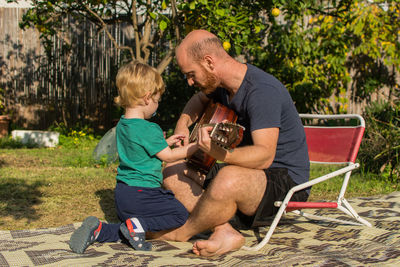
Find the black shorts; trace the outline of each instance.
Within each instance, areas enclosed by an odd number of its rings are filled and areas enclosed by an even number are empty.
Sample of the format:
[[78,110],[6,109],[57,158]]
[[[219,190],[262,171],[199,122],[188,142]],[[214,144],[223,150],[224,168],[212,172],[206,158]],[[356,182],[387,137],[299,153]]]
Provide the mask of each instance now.
[[[246,228],[251,228],[260,226],[269,225],[271,221],[271,216],[275,215],[278,212],[279,208],[274,206],[274,201],[283,201],[286,195],[290,189],[297,185],[291,178],[286,168],[271,168],[264,170],[267,178],[267,186],[263,198],[260,203],[255,214],[251,216],[247,216],[238,210],[236,214],[240,222],[240,225]],[[216,175],[220,169],[227,165],[223,163],[221,164],[215,164],[207,175],[203,188],[205,188],[209,185],[211,181]],[[296,201],[303,202],[307,201],[309,195],[306,189],[294,193],[290,201]]]

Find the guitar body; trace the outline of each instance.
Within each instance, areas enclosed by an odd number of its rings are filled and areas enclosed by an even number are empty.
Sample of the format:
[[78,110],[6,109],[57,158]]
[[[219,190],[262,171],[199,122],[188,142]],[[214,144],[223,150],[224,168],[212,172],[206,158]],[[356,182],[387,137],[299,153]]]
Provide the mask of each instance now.
[[[237,116],[234,111],[219,103],[213,103],[212,100],[208,106],[207,106],[205,111],[191,133],[189,138],[189,142],[196,142],[198,133],[198,128],[205,124],[216,124],[226,120],[230,122],[235,123],[237,119]],[[188,163],[195,167],[197,169],[204,173],[207,173],[217,160],[200,150],[198,150],[188,159]]]

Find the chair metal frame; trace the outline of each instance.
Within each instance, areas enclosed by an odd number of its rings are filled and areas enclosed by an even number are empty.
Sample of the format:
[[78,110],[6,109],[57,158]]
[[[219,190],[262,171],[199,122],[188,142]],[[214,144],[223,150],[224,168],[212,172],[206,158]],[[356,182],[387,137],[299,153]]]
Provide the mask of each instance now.
[[[364,225],[369,227],[373,227],[369,222],[359,216],[354,209],[344,197],[352,171],[359,167],[359,163],[355,163],[358,152],[365,129],[365,121],[360,115],[356,114],[325,115],[305,114],[300,114],[300,118],[309,119],[327,120],[334,119],[355,119],[359,121],[359,126],[304,126],[305,130],[313,128],[340,129],[347,129],[349,128],[356,129],[354,141],[349,146],[351,154],[347,159],[338,161],[322,160],[314,158],[314,154],[311,158],[310,143],[308,144],[310,159],[310,163],[333,164],[346,164],[346,166],[327,174],[298,185],[290,189],[283,201],[277,201],[274,203],[279,209],[266,235],[260,243],[252,247],[245,246],[241,247],[246,250],[250,250],[257,251],[266,245],[269,241],[282,216],[288,212],[293,212],[298,215],[315,220],[323,220],[354,225]],[[290,200],[294,193],[342,174],[345,174],[340,192],[335,202],[291,202]],[[358,222],[355,222],[311,214],[301,211],[308,208],[309,209],[336,208],[340,210]],[[306,131],[307,142],[311,141],[309,136]]]

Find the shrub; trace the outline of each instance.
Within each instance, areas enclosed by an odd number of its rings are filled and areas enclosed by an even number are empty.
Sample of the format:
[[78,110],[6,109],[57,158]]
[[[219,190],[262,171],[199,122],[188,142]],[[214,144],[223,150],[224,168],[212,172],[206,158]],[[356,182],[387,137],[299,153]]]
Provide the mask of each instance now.
[[22,140],[15,140],[11,137],[13,136],[5,136],[7,137],[0,138],[0,148],[9,149],[29,148],[37,148],[38,146],[39,145],[32,143],[24,144],[20,141]]
[[364,170],[368,172],[379,173],[385,179],[392,181],[400,181],[400,101],[398,100],[392,103],[388,102],[382,102],[374,103],[367,107],[364,113],[364,117],[366,121],[366,130],[359,154],[359,159]]
[[87,142],[91,143],[95,140],[100,139],[100,137],[95,137],[93,129],[86,126],[82,126],[78,124],[71,128],[66,126],[64,123],[56,123],[56,125],[50,127],[50,130],[55,131],[60,133],[59,141],[59,145],[64,147],[71,148],[80,147],[84,146]]

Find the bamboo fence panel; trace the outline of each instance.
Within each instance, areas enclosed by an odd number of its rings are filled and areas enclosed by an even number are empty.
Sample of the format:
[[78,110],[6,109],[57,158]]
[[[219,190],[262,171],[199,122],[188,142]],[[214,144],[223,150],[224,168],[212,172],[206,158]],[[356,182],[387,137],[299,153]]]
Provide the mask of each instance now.
[[[71,42],[72,48],[69,54],[63,47],[63,42],[60,38],[54,37],[51,52],[52,58],[47,58],[42,44],[39,38],[40,34],[38,30],[33,28],[25,30],[19,29],[19,23],[26,9],[20,8],[0,8],[0,87],[6,90],[6,96],[7,106],[13,109],[30,105],[39,105],[42,110],[52,112],[54,119],[61,120],[70,125],[80,122],[99,124],[104,127],[111,118],[112,100],[116,93],[114,82],[115,75],[122,58],[122,52],[114,48],[111,42],[103,32],[98,33],[94,25],[87,21],[74,22],[70,17],[65,24],[66,36]],[[134,42],[126,36],[127,30],[124,25],[116,25],[111,28],[111,32],[119,44],[130,45]],[[18,110],[14,110],[16,121],[22,115]],[[50,125],[40,125],[45,127]],[[50,120],[47,124],[51,124]]]

